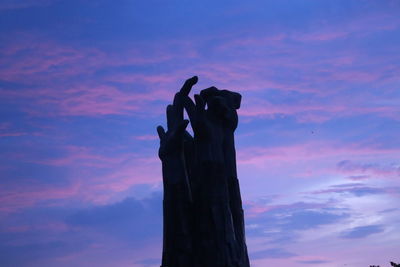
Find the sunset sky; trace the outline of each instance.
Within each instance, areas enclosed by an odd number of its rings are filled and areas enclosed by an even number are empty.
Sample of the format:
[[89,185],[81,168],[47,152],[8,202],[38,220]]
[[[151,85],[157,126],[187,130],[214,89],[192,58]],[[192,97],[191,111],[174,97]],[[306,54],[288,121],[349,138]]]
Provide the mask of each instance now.
[[165,109],[186,79],[194,75],[199,77],[194,93],[212,85],[241,93],[242,101],[236,139],[238,171],[245,211],[247,245],[252,267],[278,266],[365,267],[372,265],[389,266],[389,261],[400,261],[400,0],[222,0],[218,1],[146,0],[91,1],[87,0],[1,0],[0,8],[0,266],[83,267],[155,267],[160,265],[162,242],[162,187],[161,164],[157,154],[159,142],[155,126],[166,124]]

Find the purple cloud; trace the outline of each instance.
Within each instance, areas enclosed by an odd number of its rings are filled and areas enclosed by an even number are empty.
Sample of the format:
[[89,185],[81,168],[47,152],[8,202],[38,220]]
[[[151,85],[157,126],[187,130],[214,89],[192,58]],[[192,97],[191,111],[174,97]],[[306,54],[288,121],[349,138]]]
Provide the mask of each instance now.
[[341,235],[342,238],[350,239],[354,239],[363,238],[367,237],[371,235],[380,233],[384,232],[384,227],[381,225],[368,225],[366,226],[361,226],[355,227],[344,232]]
[[257,251],[250,254],[250,257],[253,259],[259,259],[278,258],[291,258],[297,255],[281,248],[272,248],[270,249],[263,250],[261,251]]

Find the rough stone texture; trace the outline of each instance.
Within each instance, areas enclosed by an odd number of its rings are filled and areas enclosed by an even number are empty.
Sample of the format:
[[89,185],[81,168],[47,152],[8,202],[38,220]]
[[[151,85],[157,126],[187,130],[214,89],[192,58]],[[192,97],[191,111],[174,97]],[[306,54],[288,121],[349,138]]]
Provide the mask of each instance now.
[[[159,156],[162,162],[164,193],[163,207],[164,217],[163,250],[161,267],[246,267],[250,266],[246,247],[244,225],[244,219],[239,184],[237,177],[234,138],[234,132],[238,124],[238,116],[236,110],[240,108],[241,95],[237,93],[212,87],[202,90],[200,94],[194,96],[195,102],[188,96],[193,85],[197,83],[197,76],[187,80],[180,91],[175,95],[173,103],[167,107],[167,133],[160,125],[157,129],[160,139]],[[188,114],[194,134],[194,138],[185,130],[188,122],[183,115],[184,108]]]

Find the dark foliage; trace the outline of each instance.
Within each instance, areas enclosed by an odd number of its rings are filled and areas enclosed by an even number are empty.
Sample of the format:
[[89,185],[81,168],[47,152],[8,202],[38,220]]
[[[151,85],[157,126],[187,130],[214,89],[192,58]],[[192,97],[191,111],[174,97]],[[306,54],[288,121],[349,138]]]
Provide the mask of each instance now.
[[[398,264],[394,262],[390,262],[391,266],[394,267],[400,267],[400,264]],[[381,267],[378,265],[370,265],[370,267]]]

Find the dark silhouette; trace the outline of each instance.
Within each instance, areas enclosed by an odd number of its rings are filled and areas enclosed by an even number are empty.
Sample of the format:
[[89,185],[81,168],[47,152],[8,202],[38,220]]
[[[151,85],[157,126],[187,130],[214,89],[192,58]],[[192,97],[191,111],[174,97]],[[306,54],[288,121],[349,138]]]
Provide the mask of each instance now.
[[[391,266],[394,267],[400,267],[400,264],[397,264],[393,262],[390,262]],[[380,265],[370,265],[370,267],[380,267]]]
[[[163,205],[164,219],[164,230],[162,262],[162,267],[186,267],[190,266],[199,267],[250,267],[245,240],[244,219],[240,192],[236,169],[236,161],[234,141],[234,132],[238,124],[238,116],[236,110],[240,108],[241,95],[237,93],[212,87],[202,90],[200,94],[194,96],[195,102],[188,96],[193,85],[197,83],[198,78],[194,76],[186,81],[180,91],[175,95],[173,105],[167,106],[167,133],[160,125],[157,129],[160,139],[159,156],[162,162],[164,191],[164,201]],[[183,118],[183,109],[186,109],[194,134],[193,138],[185,129],[189,122]]]

